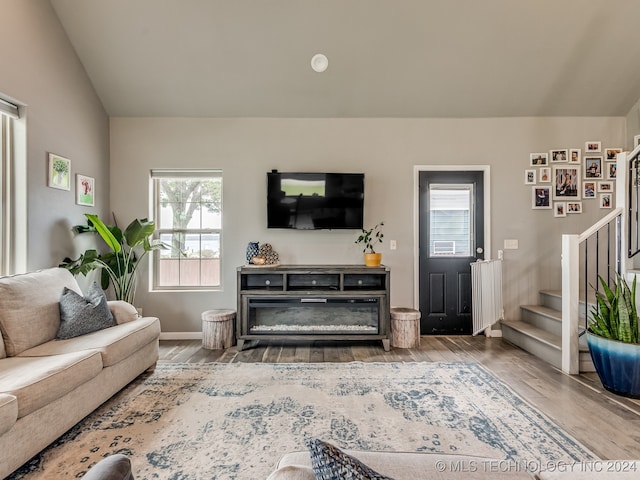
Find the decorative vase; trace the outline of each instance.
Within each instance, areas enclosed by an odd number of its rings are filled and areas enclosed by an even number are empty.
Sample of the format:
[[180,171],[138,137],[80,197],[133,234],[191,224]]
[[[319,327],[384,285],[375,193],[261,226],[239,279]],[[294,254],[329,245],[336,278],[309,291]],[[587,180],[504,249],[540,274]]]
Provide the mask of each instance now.
[[587,331],[587,341],[595,369],[605,389],[613,393],[633,398],[640,398],[640,344],[626,343],[602,337]]
[[382,258],[382,254],[380,253],[364,253],[364,257],[365,265],[368,267],[376,267],[380,266]]
[[253,257],[258,255],[259,249],[259,242],[249,242],[246,249],[246,260],[248,263],[252,263],[251,260]]

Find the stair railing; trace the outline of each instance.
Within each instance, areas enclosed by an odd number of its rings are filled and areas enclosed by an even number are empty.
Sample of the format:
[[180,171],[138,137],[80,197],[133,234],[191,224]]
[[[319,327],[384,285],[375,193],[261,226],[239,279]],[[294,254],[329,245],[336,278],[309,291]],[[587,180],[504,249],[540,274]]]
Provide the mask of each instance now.
[[[598,276],[610,282],[617,273],[624,276],[631,265],[630,258],[640,251],[640,225],[638,215],[638,208],[640,201],[640,175],[638,168],[640,153],[640,145],[630,153],[624,152],[617,155],[616,206],[610,213],[579,235],[570,235],[566,234],[562,236],[562,371],[569,374],[579,374],[579,337],[585,333],[589,316],[589,292],[600,288]],[[583,315],[584,325],[580,325],[580,301],[584,302]],[[623,221],[626,215],[627,222]]]

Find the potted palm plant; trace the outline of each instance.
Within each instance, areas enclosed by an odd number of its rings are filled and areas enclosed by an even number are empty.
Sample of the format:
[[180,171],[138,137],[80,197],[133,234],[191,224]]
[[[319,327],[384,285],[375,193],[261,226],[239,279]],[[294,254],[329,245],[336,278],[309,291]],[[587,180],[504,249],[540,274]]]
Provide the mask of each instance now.
[[380,222],[370,229],[362,229],[360,234],[355,241],[355,243],[363,246],[363,250],[365,263],[366,266],[378,266],[381,264],[382,254],[375,251],[375,246],[379,243],[381,243],[384,236],[380,227],[384,226],[384,222]]
[[137,269],[145,255],[150,251],[168,248],[165,244],[160,241],[151,238],[155,230],[155,223],[146,219],[135,219],[127,227],[123,233],[117,225],[107,225],[95,214],[85,214],[88,220],[88,225],[80,225],[73,228],[77,233],[97,232],[110,251],[103,253],[99,253],[94,249],[87,250],[77,259],[66,258],[59,266],[67,269],[75,275],[80,274],[84,275],[96,269],[101,269],[101,287],[106,290],[112,284],[115,300],[123,300],[133,304],[135,295]]
[[617,274],[614,289],[610,288],[606,281],[599,275],[599,281],[602,287],[602,292],[596,291],[597,305],[593,308],[587,331],[587,340],[594,365],[600,379],[605,389],[617,394],[640,399],[640,334],[636,301],[636,278],[634,277],[631,288],[625,279]]

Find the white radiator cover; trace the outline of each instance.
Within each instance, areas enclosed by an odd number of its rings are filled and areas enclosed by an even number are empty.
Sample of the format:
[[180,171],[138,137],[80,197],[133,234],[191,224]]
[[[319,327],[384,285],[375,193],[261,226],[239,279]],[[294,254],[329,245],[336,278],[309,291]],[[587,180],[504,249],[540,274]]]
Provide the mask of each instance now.
[[503,318],[502,268],[502,260],[489,260],[471,263],[472,289],[472,303],[473,335],[480,333],[498,321]]

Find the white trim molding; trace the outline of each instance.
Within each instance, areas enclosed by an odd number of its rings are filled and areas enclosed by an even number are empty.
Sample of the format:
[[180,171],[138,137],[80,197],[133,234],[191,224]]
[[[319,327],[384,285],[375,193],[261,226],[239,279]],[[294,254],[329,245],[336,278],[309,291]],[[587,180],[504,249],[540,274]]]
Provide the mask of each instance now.
[[159,339],[162,340],[202,340],[202,332],[161,332]]

